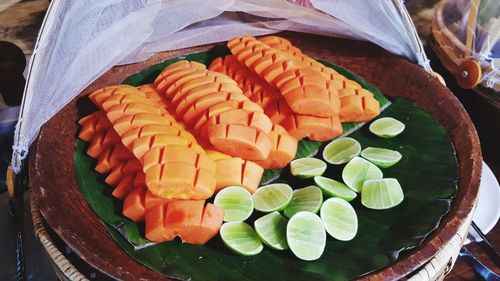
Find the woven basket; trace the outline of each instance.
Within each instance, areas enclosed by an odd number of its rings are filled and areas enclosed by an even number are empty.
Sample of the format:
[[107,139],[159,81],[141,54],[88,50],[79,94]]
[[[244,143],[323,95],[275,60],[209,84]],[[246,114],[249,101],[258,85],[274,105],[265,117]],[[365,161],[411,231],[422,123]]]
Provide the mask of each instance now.
[[[466,238],[472,219],[472,212],[468,217],[466,223],[463,224],[459,230],[440,252],[419,270],[409,276],[407,280],[414,281],[424,281],[443,280],[447,274],[451,271],[461,248]],[[34,196],[30,196],[31,211],[33,220],[35,234],[38,239],[49,256],[55,271],[60,280],[69,281],[84,281],[89,279],[82,274],[78,270],[57,247],[46,230],[44,221],[38,209],[37,203]]]
[[[451,137],[455,147],[460,166],[460,177],[457,196],[454,200],[449,214],[444,217],[439,227],[418,247],[385,268],[363,277],[366,280],[396,280],[403,277],[415,280],[438,280],[443,278],[450,270],[458,254],[471,222],[471,218],[476,201],[481,171],[482,158],[477,134],[467,114],[455,96],[419,67],[366,42],[353,42],[349,40],[291,33],[281,34],[315,56],[324,57],[340,65],[349,65],[353,71],[361,75],[385,93],[416,100],[418,105],[429,112],[444,125]],[[119,279],[133,280],[139,278],[149,279],[162,278],[159,274],[139,264],[123,252],[109,236],[96,214],[92,211],[78,188],[73,168],[75,137],[78,127],[75,122],[79,117],[77,97],[45,124],[35,145],[31,151],[29,165],[30,180],[29,184],[34,196],[33,210],[38,237],[42,242],[57,265],[64,265],[58,273],[64,276],[72,276],[78,272],[52,244],[44,244],[48,241],[62,239],[66,245],[78,253],[87,264],[109,276]],[[83,96],[95,89],[103,86],[118,83],[128,76],[148,66],[172,57],[208,49],[214,45],[209,45],[188,49],[161,53],[145,62],[112,68],[79,95]],[[385,75],[380,75],[379,69],[382,64],[392,66],[384,68]],[[38,213],[37,206],[43,215],[44,220],[48,224],[42,224]],[[440,106],[444,102],[451,109],[444,112]],[[45,225],[49,225],[54,232],[41,231]],[[79,272],[74,278],[65,280],[82,280]],[[58,235],[51,240],[47,233]],[[323,46],[337,46],[331,50]],[[87,265],[82,265],[81,269],[84,273]]]
[[76,268],[57,247],[45,227],[44,221],[38,209],[38,206],[34,196],[30,196],[30,201],[32,220],[33,220],[35,236],[40,242],[44,249],[48,255],[53,266],[54,266],[54,270],[59,279],[65,281],[84,281],[89,280],[84,275],[79,272]]

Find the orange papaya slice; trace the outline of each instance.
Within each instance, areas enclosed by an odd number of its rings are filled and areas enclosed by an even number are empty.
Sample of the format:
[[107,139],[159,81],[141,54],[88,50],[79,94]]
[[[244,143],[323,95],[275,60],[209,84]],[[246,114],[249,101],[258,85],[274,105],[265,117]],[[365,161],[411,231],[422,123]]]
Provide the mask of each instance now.
[[312,140],[319,141],[325,141],[330,140],[342,134],[343,130],[338,116],[328,117],[320,117],[307,115],[293,114],[284,119],[280,124],[286,129],[289,134],[299,140],[305,137],[307,137]]
[[237,124],[217,124],[209,127],[208,130],[209,141],[219,151],[232,156],[239,157],[248,160],[262,160],[267,158],[270,152],[272,145],[268,135],[254,128]]
[[183,242],[196,245],[203,245],[217,235],[223,222],[224,213],[223,209],[210,203],[207,203],[203,210],[201,221],[200,225],[185,226],[178,230],[179,232],[179,236]]
[[126,196],[123,202],[122,214],[126,217],[136,222],[143,221],[146,212],[145,205],[145,200],[146,188],[137,188],[130,193]]
[[198,99],[194,103],[190,105],[189,109],[187,109],[183,115],[183,120],[187,126],[192,126],[195,121],[210,107],[217,104],[227,101],[231,100],[240,101],[248,100],[248,98],[243,95],[239,93],[216,92],[209,94]]
[[154,208],[160,205],[167,205],[170,200],[161,198],[155,195],[148,190],[146,191],[145,200],[145,206],[146,210],[149,210]]
[[167,146],[154,148],[147,152],[144,156],[144,163],[143,165],[145,170],[156,164],[172,163],[177,162],[182,162],[192,164],[197,169],[201,168],[205,169],[215,175],[215,168],[216,170],[215,162],[208,156],[195,151],[195,150],[186,146],[178,145],[169,145]]
[[115,188],[112,193],[112,196],[116,198],[121,200],[123,199],[134,190],[133,181],[135,175],[129,174],[121,180]]
[[145,171],[145,183],[149,190],[154,194],[159,197],[167,199],[206,199],[212,196],[215,189],[215,179],[212,173],[202,168],[198,169],[194,166],[190,164],[181,162],[176,162],[172,163],[156,164]]
[[256,161],[256,163],[265,169],[280,169],[284,167],[294,159],[297,149],[298,143],[297,139],[289,135],[288,133],[282,126],[275,124],[272,130],[269,134],[270,139],[272,144],[272,148],[270,153],[267,159],[260,161]]
[[176,236],[168,237],[166,235],[166,231],[164,221],[165,223],[165,212],[167,208],[167,205],[160,204],[155,207],[148,209],[145,213],[145,235],[147,239],[151,241],[156,243],[160,243],[165,241],[169,241],[173,240]]
[[273,125],[272,122],[267,115],[262,112],[251,112],[244,109],[235,109],[223,112],[218,115],[211,117],[205,125],[205,126],[201,128],[199,133],[201,137],[208,139],[208,128],[213,125],[220,124],[237,124],[254,128],[266,134],[268,134],[271,130]]
[[217,160],[216,163],[217,167],[216,172],[216,189],[217,191],[225,187],[236,185],[242,186],[251,193],[254,193],[258,188],[264,169],[255,163],[238,157],[232,157]]

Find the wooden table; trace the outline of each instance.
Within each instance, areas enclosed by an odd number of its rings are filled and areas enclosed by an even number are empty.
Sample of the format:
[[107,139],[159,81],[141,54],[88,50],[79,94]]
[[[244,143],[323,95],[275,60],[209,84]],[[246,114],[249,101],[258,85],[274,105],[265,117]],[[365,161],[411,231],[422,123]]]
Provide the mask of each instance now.
[[[491,122],[493,120],[500,120],[500,110],[496,109],[471,91],[465,91],[457,87],[452,78],[444,69],[430,51],[428,53],[433,63],[433,68],[444,76],[450,89],[454,92],[461,101],[471,117],[477,129],[482,142],[482,147],[484,159],[492,169],[497,178],[500,178],[500,144],[500,136],[495,135],[497,123]],[[16,0],[4,0],[0,5],[0,39],[12,42],[22,48],[27,57],[31,56],[38,30],[49,2],[45,0],[22,1]],[[437,0],[408,0],[406,3],[422,38],[427,38],[430,20]],[[450,274],[447,276],[446,280],[478,280],[479,276],[474,271],[465,261],[459,258]],[[482,248],[480,243],[466,246],[478,259],[499,274],[500,270],[489,256]],[[500,249],[500,227],[498,223],[493,230],[487,235],[496,249]]]

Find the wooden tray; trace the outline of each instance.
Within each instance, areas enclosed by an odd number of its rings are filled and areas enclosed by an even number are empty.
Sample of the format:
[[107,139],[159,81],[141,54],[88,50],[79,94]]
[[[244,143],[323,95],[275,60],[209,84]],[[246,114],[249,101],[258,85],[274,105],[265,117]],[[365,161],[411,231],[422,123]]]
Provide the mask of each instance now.
[[[442,123],[451,137],[455,147],[460,167],[459,189],[449,214],[444,218],[439,229],[429,236],[423,244],[398,260],[390,266],[366,276],[366,280],[391,280],[406,276],[418,269],[444,248],[458,230],[470,222],[470,215],[474,208],[479,187],[482,159],[478,136],[472,123],[464,109],[454,95],[420,67],[400,57],[391,54],[381,48],[370,43],[295,33],[284,33],[279,35],[287,38],[306,53],[348,68],[380,89],[385,95],[403,97],[416,101],[418,106],[430,113],[435,119]],[[88,87],[60,111],[43,126],[37,141],[31,150],[29,166],[30,186],[38,204],[41,213],[49,225],[73,251],[79,254],[84,261],[113,278],[131,280],[145,279],[154,280],[169,280],[134,261],[115,243],[106,231],[98,217],[90,208],[78,188],[73,167],[74,148],[78,127],[76,121],[87,113],[83,104],[87,101],[82,97],[103,86],[120,83],[124,78],[148,66],[179,55],[205,50],[215,46],[212,44],[199,47],[161,53],[144,62],[112,68]]]

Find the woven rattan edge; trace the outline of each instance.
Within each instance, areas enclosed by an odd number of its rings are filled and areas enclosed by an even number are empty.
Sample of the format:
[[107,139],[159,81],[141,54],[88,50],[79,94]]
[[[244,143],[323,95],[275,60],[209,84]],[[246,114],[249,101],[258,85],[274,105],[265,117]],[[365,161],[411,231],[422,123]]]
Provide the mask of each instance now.
[[34,228],[34,234],[41,244],[50,258],[51,262],[54,267],[56,274],[60,280],[75,281],[85,281],[89,280],[82,274],[75,267],[64,255],[57,247],[54,243],[52,239],[49,235],[46,229],[41,215],[38,208],[35,196],[30,196],[30,202],[31,212]]

